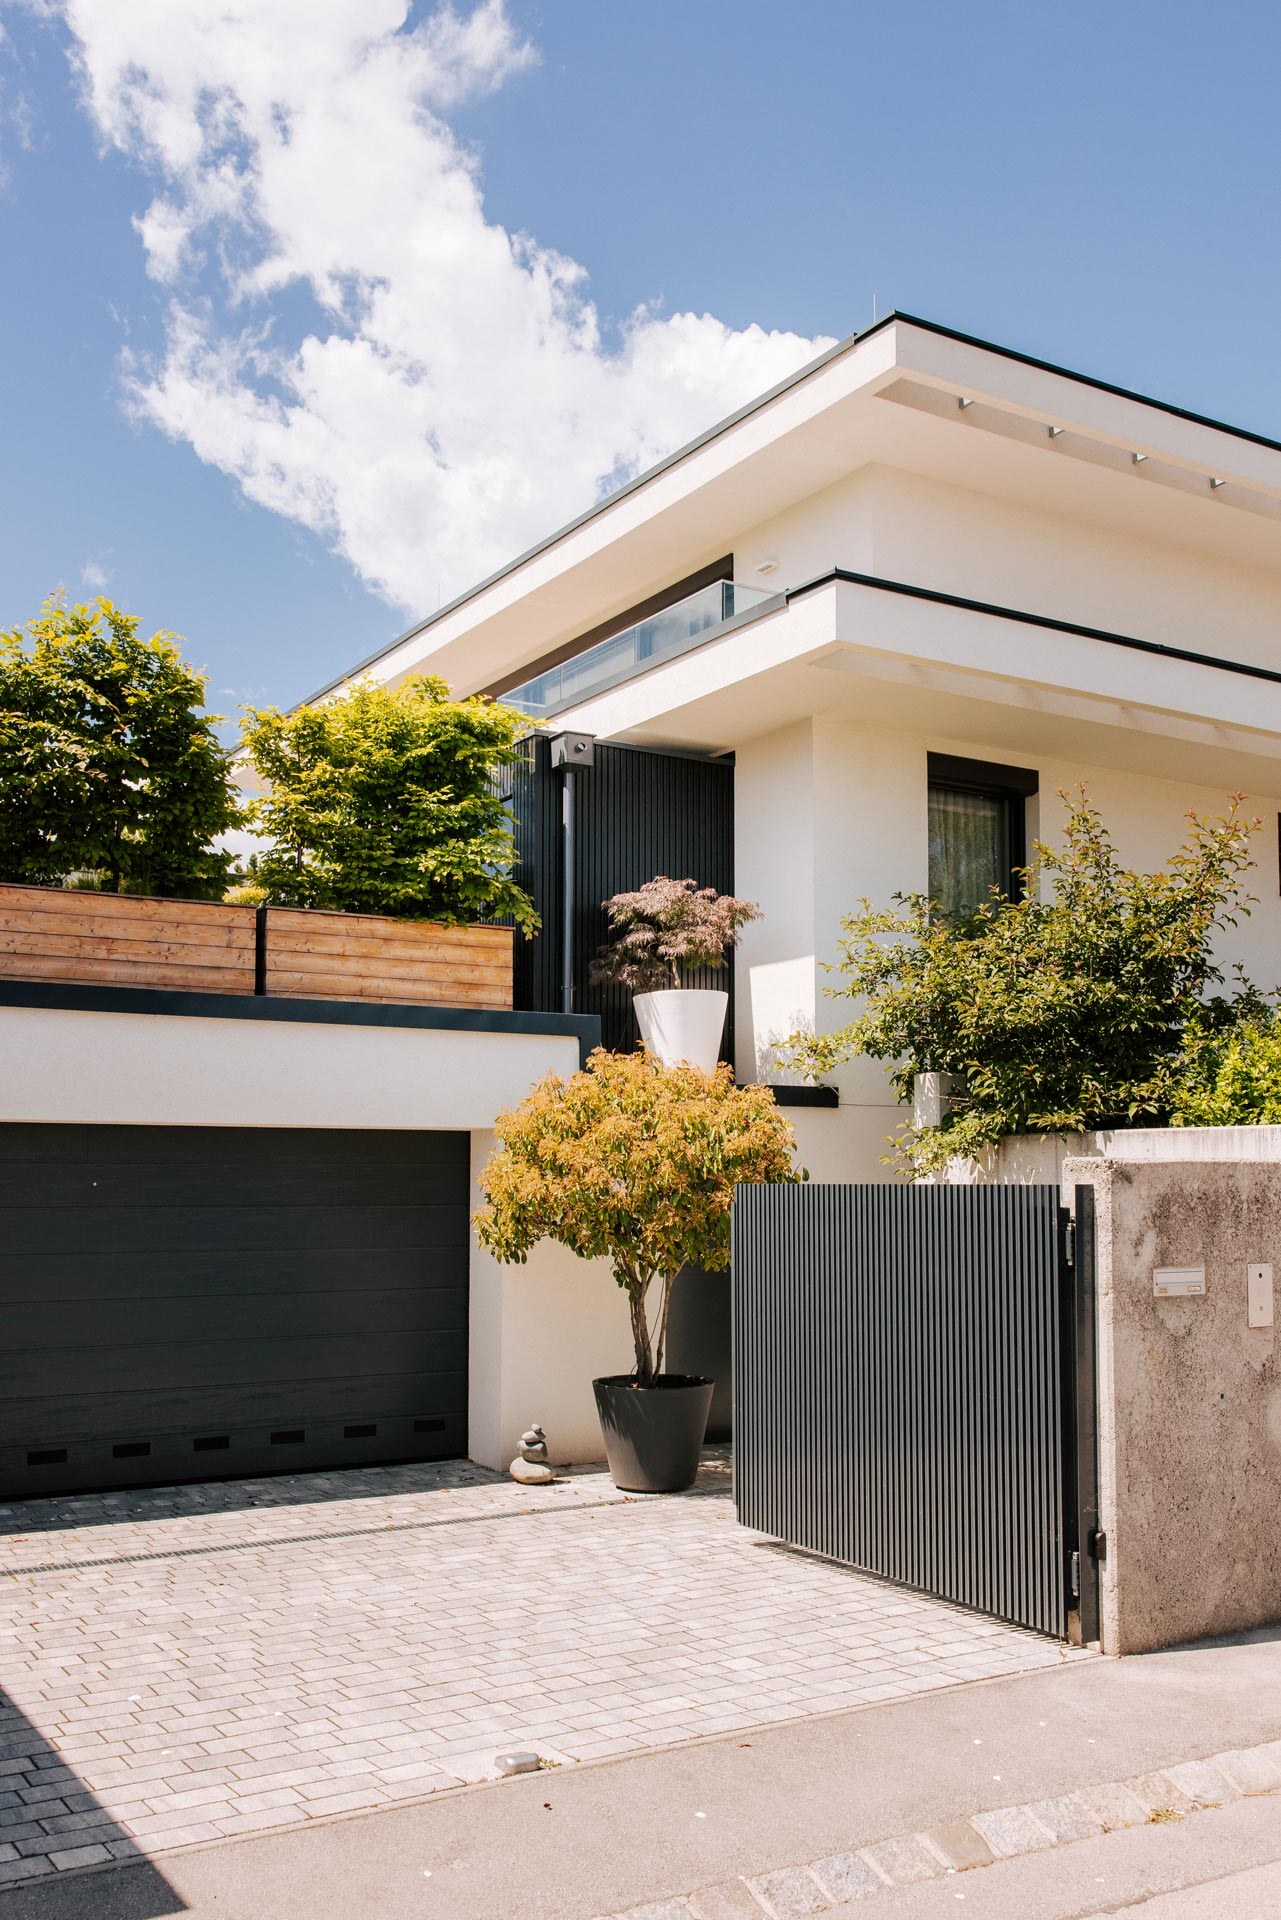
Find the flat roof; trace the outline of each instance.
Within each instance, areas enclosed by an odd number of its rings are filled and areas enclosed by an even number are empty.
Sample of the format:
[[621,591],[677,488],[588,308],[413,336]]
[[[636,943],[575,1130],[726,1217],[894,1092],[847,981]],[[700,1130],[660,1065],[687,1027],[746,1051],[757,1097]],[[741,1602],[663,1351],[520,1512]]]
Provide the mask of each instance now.
[[930,334],[1036,370],[1067,379],[1092,390],[1147,407],[1186,422],[1211,429],[1280,454],[1281,441],[1224,421],[895,308],[866,328],[851,334],[619,487],[423,619],[416,622],[307,697],[317,700],[365,671],[409,641],[447,618],[480,594],[685,459],[843,355],[895,323],[909,325]]

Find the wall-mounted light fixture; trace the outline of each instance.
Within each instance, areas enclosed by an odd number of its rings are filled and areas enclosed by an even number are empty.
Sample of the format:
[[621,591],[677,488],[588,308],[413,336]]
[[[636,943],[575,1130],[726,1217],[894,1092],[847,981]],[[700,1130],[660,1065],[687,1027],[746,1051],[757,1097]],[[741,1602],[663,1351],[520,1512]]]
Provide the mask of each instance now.
[[1053,440],[1060,436],[1066,430],[1060,426],[1050,426],[1047,431],[1049,439]]
[[1134,452],[1131,456],[1132,462],[1135,466],[1142,464],[1147,461],[1148,457],[1145,453]]
[[972,398],[960,397],[958,400],[958,408],[963,411],[972,406],[974,403]]
[[1226,483],[1224,479],[1211,477],[1209,485],[1212,491],[1216,491],[1223,487]]

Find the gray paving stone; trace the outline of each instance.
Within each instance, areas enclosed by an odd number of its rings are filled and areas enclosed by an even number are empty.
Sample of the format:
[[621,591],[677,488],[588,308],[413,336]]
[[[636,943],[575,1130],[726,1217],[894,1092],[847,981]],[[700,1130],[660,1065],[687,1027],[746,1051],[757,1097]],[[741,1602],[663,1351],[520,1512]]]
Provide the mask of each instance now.
[[1040,1850],[1051,1844],[1052,1837],[1044,1825],[1024,1806],[1014,1806],[971,1815],[971,1821],[998,1858],[1009,1858]]
[[0,1861],[0,1885],[14,1883],[48,1874],[51,1870],[49,1866],[47,1854],[37,1857]]
[[827,1857],[811,1864],[811,1871],[831,1904],[847,1902],[883,1891],[887,1882],[860,1853],[845,1852]]
[[987,1842],[968,1820],[957,1819],[932,1828],[918,1836],[924,1845],[938,1854],[946,1868],[957,1873],[992,1864],[994,1856]]
[[1269,1794],[1281,1788],[1281,1764],[1268,1753],[1257,1748],[1226,1751],[1213,1756],[1213,1763],[1243,1795]]
[[108,1862],[112,1858],[104,1845],[95,1844],[52,1852],[49,1856],[51,1864],[60,1871]]
[[1193,1802],[1165,1773],[1158,1771],[1130,1778],[1124,1783],[1144,1807],[1149,1817],[1156,1813],[1167,1814],[1171,1813],[1184,1814],[1192,1810]]
[[765,1911],[744,1880],[737,1879],[700,1889],[687,1896],[687,1909],[693,1920],[762,1920]]
[[[1008,1672],[1059,1665],[1061,1650],[991,1622],[897,1595],[839,1569],[757,1552],[726,1499],[624,1501],[602,1471],[571,1475],[557,1485],[554,1520],[513,1528],[529,1499],[502,1476],[455,1463],[246,1482],[39,1501],[11,1509],[0,1543],[0,1574],[53,1563],[63,1571],[0,1584],[0,1678],[33,1722],[0,1714],[0,1844],[40,1844],[31,1820],[75,1821],[58,1836],[120,1829],[157,1853],[240,1820],[305,1820],[420,1796],[487,1774],[494,1754],[512,1743],[552,1753],[563,1764],[786,1719],[872,1697],[903,1698],[965,1670]],[[531,1622],[524,1601],[532,1589],[554,1597]],[[431,1578],[431,1612],[404,1602]],[[725,1464],[704,1469],[706,1484],[728,1491]],[[84,1558],[110,1558],[110,1569],[66,1565]],[[664,1618],[655,1631],[652,1594],[664,1594]]]
[[813,1876],[804,1868],[794,1867],[748,1878],[748,1885],[766,1912],[776,1920],[787,1920],[822,1912],[830,1904]]
[[1139,1798],[1122,1783],[1115,1782],[1080,1790],[1076,1797],[1089,1817],[1106,1833],[1145,1824],[1148,1818],[1147,1809]]
[[1222,1805],[1240,1796],[1239,1791],[1226,1774],[1209,1761],[1197,1760],[1178,1764],[1164,1769],[1172,1782],[1186,1794],[1194,1807],[1209,1807]]
[[650,1904],[626,1910],[625,1914],[618,1916],[618,1920],[689,1920],[689,1908],[682,1899]]
[[945,1871],[942,1865],[914,1834],[905,1834],[860,1849],[865,1859],[893,1886],[913,1884],[937,1877]]
[[1096,1836],[1101,1829],[1076,1795],[1067,1795],[1031,1803],[1026,1810],[1047,1832],[1053,1845],[1061,1845]]

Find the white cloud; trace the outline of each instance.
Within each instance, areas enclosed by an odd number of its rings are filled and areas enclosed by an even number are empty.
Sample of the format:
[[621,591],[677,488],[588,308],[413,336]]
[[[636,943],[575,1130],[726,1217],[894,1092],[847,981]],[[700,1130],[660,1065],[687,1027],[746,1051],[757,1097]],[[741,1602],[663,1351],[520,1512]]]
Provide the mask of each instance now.
[[140,414],[236,480],[249,498],[322,534],[383,594],[415,614],[429,610],[590,504],[608,480],[638,470],[801,364],[827,342],[757,328],[731,329],[709,314],[634,312],[613,339],[606,338],[582,266],[485,218],[477,163],[442,116],[536,63],[499,0],[412,20],[402,0],[61,0],[90,113],[102,138],[146,167],[156,195],[135,223],[154,279],[166,290],[165,349],[155,362],[127,361],[130,400]]
[[85,561],[81,569],[81,583],[95,594],[101,593],[109,584],[110,574],[100,562],[92,558]]

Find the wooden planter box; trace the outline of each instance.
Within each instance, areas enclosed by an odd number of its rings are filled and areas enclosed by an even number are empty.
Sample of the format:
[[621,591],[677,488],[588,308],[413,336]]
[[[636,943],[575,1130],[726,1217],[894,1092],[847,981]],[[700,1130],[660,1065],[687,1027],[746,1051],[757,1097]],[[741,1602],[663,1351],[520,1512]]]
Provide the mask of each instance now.
[[506,1010],[513,1005],[513,930],[489,926],[444,927],[434,923],[341,913],[269,907],[266,911],[266,993],[272,996],[334,998]]
[[247,907],[0,884],[0,978],[104,984],[253,994],[256,958],[255,909]]
[[300,997],[507,1010],[513,1005],[513,932],[499,927],[450,927],[386,917],[159,899],[0,884],[0,978]]

